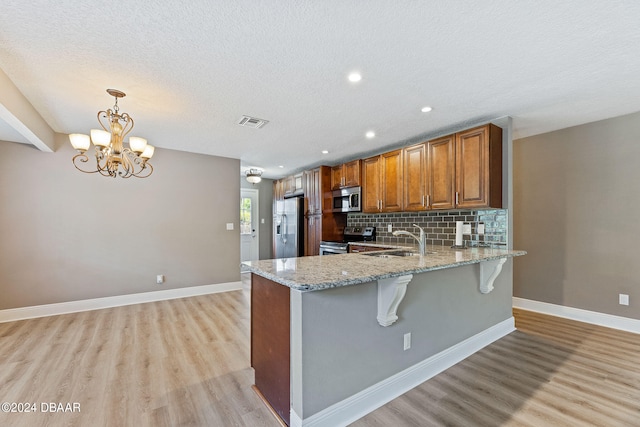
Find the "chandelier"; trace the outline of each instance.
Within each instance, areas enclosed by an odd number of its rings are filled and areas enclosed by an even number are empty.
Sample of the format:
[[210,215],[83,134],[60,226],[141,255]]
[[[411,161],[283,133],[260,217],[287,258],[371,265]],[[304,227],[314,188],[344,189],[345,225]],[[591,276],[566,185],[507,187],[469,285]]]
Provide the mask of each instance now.
[[246,180],[250,183],[255,184],[261,182],[262,178],[261,179],[262,171],[260,170],[251,168],[245,172],[246,176]]
[[[123,92],[115,89],[107,89],[107,93],[116,98],[114,108],[98,112],[97,117],[102,130],[98,129],[91,129],[90,136],[83,134],[70,134],[69,138],[73,147],[78,153],[73,157],[72,162],[77,169],[85,173],[99,173],[104,176],[128,178],[132,177],[145,178],[151,175],[153,171],[153,167],[148,161],[153,155],[155,148],[143,138],[131,136],[128,141],[129,147],[124,147],[124,139],[130,132],[134,126],[134,121],[128,113],[119,113],[118,99],[127,95]],[[90,141],[95,145],[96,169],[84,169],[89,159],[85,152],[90,148]]]

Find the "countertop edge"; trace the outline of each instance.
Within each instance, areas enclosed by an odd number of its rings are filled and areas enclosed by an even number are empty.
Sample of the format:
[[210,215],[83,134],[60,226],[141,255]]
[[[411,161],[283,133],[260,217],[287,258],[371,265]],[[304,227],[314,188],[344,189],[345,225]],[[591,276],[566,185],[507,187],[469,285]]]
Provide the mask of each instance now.
[[[471,260],[455,261],[450,263],[426,267],[409,268],[409,269],[381,274],[359,276],[347,279],[347,278],[337,281],[322,282],[311,284],[302,284],[276,275],[255,267],[242,263],[241,268],[242,271],[254,273],[275,282],[293,289],[304,292],[315,291],[339,287],[348,286],[371,282],[376,280],[406,275],[423,273],[468,265],[478,264],[483,262],[526,255],[528,252],[521,250],[512,250],[507,253],[493,255]],[[366,256],[368,255],[356,254],[356,256]]]

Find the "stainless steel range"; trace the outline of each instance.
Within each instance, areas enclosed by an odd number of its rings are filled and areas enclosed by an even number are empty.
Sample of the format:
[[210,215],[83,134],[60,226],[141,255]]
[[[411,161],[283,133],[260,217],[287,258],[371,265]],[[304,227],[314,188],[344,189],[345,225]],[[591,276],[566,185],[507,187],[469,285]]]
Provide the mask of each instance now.
[[376,231],[375,227],[363,227],[358,226],[354,227],[346,227],[343,236],[343,240],[339,242],[335,241],[321,241],[320,246],[320,255],[324,255],[343,254],[348,253],[348,244],[351,242],[375,241]]

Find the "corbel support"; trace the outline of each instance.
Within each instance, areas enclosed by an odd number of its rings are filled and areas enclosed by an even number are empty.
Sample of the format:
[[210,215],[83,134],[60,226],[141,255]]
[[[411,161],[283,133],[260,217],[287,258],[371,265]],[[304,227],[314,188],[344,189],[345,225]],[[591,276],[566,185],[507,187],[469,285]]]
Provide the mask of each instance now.
[[495,280],[502,270],[503,266],[507,259],[508,258],[501,258],[497,260],[486,261],[480,262],[480,280],[479,291],[484,294],[491,292],[494,288],[493,284]]
[[389,326],[398,320],[397,311],[398,307],[405,295],[408,283],[412,280],[413,275],[403,275],[403,276],[381,279],[378,280],[378,311],[377,320],[380,325],[384,327]]

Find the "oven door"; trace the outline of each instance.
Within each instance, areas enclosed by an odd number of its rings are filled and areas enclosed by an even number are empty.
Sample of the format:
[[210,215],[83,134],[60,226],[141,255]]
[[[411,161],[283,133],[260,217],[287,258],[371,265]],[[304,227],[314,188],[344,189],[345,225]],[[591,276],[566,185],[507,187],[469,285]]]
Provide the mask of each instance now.
[[345,246],[325,245],[321,243],[320,246],[319,251],[319,255],[323,256],[324,255],[329,255],[344,254],[348,253],[348,250],[346,244]]

